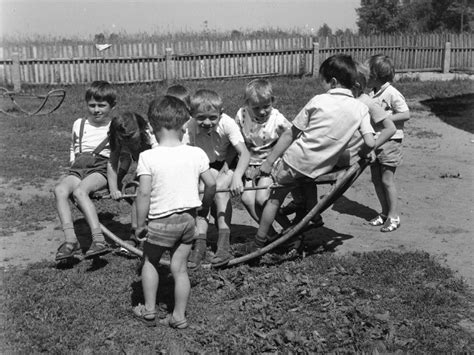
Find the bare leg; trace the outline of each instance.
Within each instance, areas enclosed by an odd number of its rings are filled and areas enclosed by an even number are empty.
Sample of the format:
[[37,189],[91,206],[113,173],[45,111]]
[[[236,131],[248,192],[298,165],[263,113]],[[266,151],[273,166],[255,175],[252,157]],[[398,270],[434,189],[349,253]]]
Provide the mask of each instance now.
[[388,204],[385,191],[382,180],[382,165],[376,162],[371,167],[371,177],[375,190],[376,194],[381,205],[382,210],[382,214],[386,216],[388,213]]
[[79,184],[82,181],[77,177],[72,175],[68,175],[55,187],[54,192],[56,203],[58,213],[62,228],[65,234],[65,241],[71,243],[75,243],[77,240],[73,227],[73,223],[72,214],[69,202],[69,197],[74,190]]
[[395,174],[396,168],[382,165],[382,180],[383,188],[385,192],[385,196],[387,205],[387,213],[386,215],[390,218],[394,218],[398,217],[398,208],[397,191],[395,183]]
[[159,276],[157,268],[162,255],[165,250],[165,248],[153,245],[145,242],[144,253],[145,255],[144,262],[141,273],[142,281],[142,287],[144,295],[145,303],[145,309],[151,311],[155,309],[156,305],[156,297],[158,289],[159,280]]
[[173,314],[174,321],[182,321],[185,317],[185,312],[191,289],[190,282],[187,270],[187,261],[191,248],[191,244],[180,244],[172,254],[170,268],[174,279],[175,285],[174,291],[175,303]]

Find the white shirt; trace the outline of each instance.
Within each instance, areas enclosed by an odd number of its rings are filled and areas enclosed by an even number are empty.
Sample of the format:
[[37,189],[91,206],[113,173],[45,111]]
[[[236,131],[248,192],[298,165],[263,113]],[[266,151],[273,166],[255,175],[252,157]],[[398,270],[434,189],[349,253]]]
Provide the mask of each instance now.
[[187,123],[185,137],[183,137],[183,141],[193,146],[199,147],[205,151],[211,163],[218,161],[223,161],[229,158],[229,148],[234,147],[240,143],[245,144],[244,139],[236,122],[232,118],[225,114],[221,114],[219,121],[212,131],[209,133],[200,133],[198,125],[195,119],[191,118]]
[[[388,82],[381,87],[379,91],[375,93],[371,92],[372,99],[384,110],[391,114],[399,113],[409,111],[406,101],[403,95],[394,87]],[[394,122],[397,128],[396,132],[390,139],[404,139],[404,134],[403,130],[404,122]]]
[[[97,127],[90,124],[88,119],[86,119],[82,138],[82,152],[88,152],[92,153],[97,147],[108,135],[110,123],[104,126]],[[82,118],[79,118],[74,122],[72,132],[72,140],[70,150],[70,162],[73,162],[75,158],[75,155],[79,153],[79,137],[80,129]],[[109,158],[110,156],[110,147],[108,142],[105,147],[99,154],[102,156]]]
[[326,93],[313,97],[298,114],[292,122],[297,129],[301,130],[301,134],[289,147],[283,155],[283,160],[295,170],[311,178],[315,178],[330,171],[336,164],[340,155],[344,150],[354,134],[360,127],[363,120],[370,119],[367,106],[353,97],[352,93],[349,89],[338,88],[330,90]]
[[267,120],[263,123],[259,123],[254,120],[247,107],[241,107],[237,113],[235,120],[240,129],[245,141],[245,143],[250,153],[250,165],[260,165],[266,158],[276,143],[283,132],[291,127],[291,123],[276,109],[272,108],[271,112]]
[[152,219],[164,217],[174,213],[194,208],[201,206],[201,201],[199,197],[199,178],[202,173],[209,169],[209,160],[204,151],[200,148],[188,146],[183,144],[175,147],[170,147],[158,146],[140,153],[137,168],[137,176],[146,175],[151,175],[152,179],[151,187],[150,204],[148,218]]

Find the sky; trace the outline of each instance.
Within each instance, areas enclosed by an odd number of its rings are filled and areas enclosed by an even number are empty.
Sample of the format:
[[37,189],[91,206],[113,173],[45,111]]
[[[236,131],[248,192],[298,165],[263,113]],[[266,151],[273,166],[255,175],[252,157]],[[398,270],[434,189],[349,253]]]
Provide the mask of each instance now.
[[326,22],[332,29],[356,29],[356,8],[360,6],[360,0],[186,0],[14,0],[0,0],[0,31],[3,36],[21,37],[48,36],[67,38],[71,37],[88,38],[98,33],[110,34],[124,32],[128,34],[147,33],[198,32],[203,30],[218,31],[271,29],[315,31]]

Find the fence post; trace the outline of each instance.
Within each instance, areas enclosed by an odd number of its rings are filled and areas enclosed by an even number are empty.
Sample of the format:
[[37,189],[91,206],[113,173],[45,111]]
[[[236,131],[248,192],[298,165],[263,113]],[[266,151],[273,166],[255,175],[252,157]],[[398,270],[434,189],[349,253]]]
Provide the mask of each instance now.
[[12,80],[15,93],[16,92],[20,92],[21,90],[20,69],[20,64],[19,53],[17,52],[13,52],[12,55],[12,72],[11,70]]
[[445,73],[449,73],[450,69],[451,51],[451,43],[446,41],[443,56],[443,63],[442,72]]
[[165,51],[165,80],[168,84],[173,80],[175,79],[175,72],[174,63],[172,60],[173,49],[171,48],[166,48]]
[[313,77],[317,77],[318,76],[320,63],[319,56],[319,43],[317,42],[313,42],[313,52],[312,71],[312,75]]

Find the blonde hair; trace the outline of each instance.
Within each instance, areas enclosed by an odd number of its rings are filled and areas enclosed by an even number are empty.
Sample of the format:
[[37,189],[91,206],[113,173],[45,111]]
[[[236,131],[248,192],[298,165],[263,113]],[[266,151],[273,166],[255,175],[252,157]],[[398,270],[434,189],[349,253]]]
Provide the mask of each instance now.
[[197,111],[206,112],[213,110],[217,110],[221,114],[223,106],[223,101],[221,97],[215,91],[206,89],[200,89],[193,94],[190,99],[190,105],[191,115],[194,115]]
[[394,64],[391,58],[385,55],[377,54],[369,58],[370,71],[371,75],[383,84],[384,83],[393,81],[395,75],[395,71]]
[[247,103],[251,100],[255,102],[258,102],[266,100],[273,100],[273,91],[272,86],[270,82],[264,79],[254,79],[248,83],[245,90],[245,94],[244,99]]

